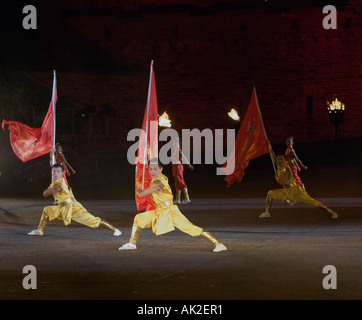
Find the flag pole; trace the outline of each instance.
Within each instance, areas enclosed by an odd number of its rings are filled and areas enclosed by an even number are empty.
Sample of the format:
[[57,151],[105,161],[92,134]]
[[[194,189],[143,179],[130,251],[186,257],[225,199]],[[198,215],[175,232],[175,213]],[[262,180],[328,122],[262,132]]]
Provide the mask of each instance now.
[[[259,105],[259,103],[257,95],[255,86],[254,85],[253,89],[255,96],[256,103],[259,114],[261,121],[264,134],[267,139],[269,145],[269,140],[266,133],[262,116]],[[272,155],[269,149],[269,147],[268,145],[269,154],[271,158],[271,160],[273,165],[274,173],[276,173],[276,170],[274,160]]]
[[151,90],[152,78],[153,64],[153,60],[151,60],[150,73],[148,91],[147,105],[146,118],[146,128],[144,146],[143,168],[142,181],[142,190],[144,189],[145,171],[146,160],[147,154],[147,142],[149,127],[149,114],[150,100]]
[[[52,99],[53,117],[53,135],[52,144],[52,148],[55,149],[56,129],[56,72],[57,71],[53,70],[53,80]],[[55,155],[53,152],[52,157],[52,165],[56,164],[55,163]]]

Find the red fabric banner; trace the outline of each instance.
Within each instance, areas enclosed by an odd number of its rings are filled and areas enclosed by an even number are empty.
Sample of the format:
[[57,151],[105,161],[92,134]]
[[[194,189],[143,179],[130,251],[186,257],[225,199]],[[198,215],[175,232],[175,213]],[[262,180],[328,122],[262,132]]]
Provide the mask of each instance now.
[[54,131],[53,104],[51,102],[41,128],[32,128],[25,124],[15,121],[11,121],[3,120],[2,125],[2,129],[5,131],[4,125],[7,124],[10,135],[10,143],[15,154],[24,162],[41,156],[49,152],[49,150],[52,146],[52,140]]
[[[268,139],[267,139],[259,107],[255,88],[254,88],[248,108],[237,134],[234,148],[231,155],[227,161],[235,160],[235,168],[233,173],[225,176],[224,180],[228,182],[227,187],[236,182],[240,182],[244,175],[245,170],[251,160],[269,152],[268,147]],[[234,160],[230,158],[234,156]],[[227,163],[222,167],[226,167]]]
[[[156,89],[155,78],[153,68],[153,63],[151,63],[151,68],[149,84],[148,97],[144,114],[141,135],[140,134],[139,146],[136,161],[135,188],[143,188],[143,190],[150,186],[151,178],[147,163],[151,158],[158,157],[158,111]],[[135,198],[137,209],[141,210],[145,209],[147,211],[155,209],[154,201],[150,195],[142,198],[139,197],[135,191]]]

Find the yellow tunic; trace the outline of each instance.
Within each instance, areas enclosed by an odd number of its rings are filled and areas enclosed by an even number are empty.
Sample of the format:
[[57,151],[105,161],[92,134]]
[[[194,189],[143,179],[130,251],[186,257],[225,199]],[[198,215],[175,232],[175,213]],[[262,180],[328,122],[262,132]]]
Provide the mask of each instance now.
[[282,183],[281,180],[287,173],[289,178],[285,180],[283,184],[283,189],[277,189],[271,190],[273,194],[278,194],[278,200],[284,201],[288,200],[291,205],[295,204],[297,200],[297,194],[299,191],[299,189],[296,183],[296,181],[288,164],[284,165],[286,166],[278,167],[276,175],[276,180],[280,183]]
[[45,207],[43,211],[49,218],[49,222],[54,219],[59,219],[63,220],[65,225],[69,225],[72,219],[73,220],[90,227],[95,228],[99,226],[101,219],[90,214],[79,202],[75,200],[71,201],[73,199],[73,195],[65,182],[63,177],[59,178],[61,179],[53,180],[49,188],[57,184],[61,187],[62,191],[53,194],[54,199],[57,203],[57,205],[49,206]]
[[162,174],[151,181],[151,185],[155,183],[159,184],[163,190],[154,192],[151,195],[156,205],[156,209],[142,213],[136,215],[134,221],[141,229],[152,227],[154,234],[159,235],[172,231],[176,228],[192,236],[199,236],[203,231],[203,229],[193,224],[182,214],[178,208],[178,206],[173,204],[173,197],[171,189],[168,182],[168,178]]

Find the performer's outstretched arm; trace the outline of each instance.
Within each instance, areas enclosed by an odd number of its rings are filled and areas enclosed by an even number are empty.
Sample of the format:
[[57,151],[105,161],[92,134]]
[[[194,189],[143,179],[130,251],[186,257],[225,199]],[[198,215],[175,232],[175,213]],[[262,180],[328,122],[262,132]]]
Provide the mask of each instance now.
[[142,191],[141,187],[136,189],[137,193],[138,196],[141,197],[141,198],[153,193],[154,192],[163,190],[163,189],[159,184],[155,183],[154,183],[149,187]]
[[306,170],[308,169],[308,167],[304,165],[298,157],[295,151],[295,149],[292,153],[298,165],[302,168]]
[[273,150],[271,145],[269,141],[268,144],[268,146],[269,152],[272,158],[273,163],[275,164],[277,161],[275,153]]
[[55,193],[60,192],[62,191],[62,187],[61,189],[60,185],[56,184],[51,187],[43,191],[43,195],[44,197],[48,197],[54,194]]
[[67,169],[71,171],[73,175],[76,173],[75,171],[70,165],[65,158],[63,154],[63,160],[67,168]]

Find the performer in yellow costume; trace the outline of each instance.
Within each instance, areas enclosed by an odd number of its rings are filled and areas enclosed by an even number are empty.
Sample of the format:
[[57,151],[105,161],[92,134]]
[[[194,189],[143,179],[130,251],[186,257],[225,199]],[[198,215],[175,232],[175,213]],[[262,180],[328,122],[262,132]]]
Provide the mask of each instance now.
[[296,202],[300,202],[308,204],[314,206],[318,207],[328,212],[331,216],[331,218],[338,218],[338,214],[324,205],[324,204],[312,198],[306,191],[303,186],[297,183],[296,180],[288,163],[283,155],[280,155],[276,157],[269,144],[269,149],[273,158],[277,164],[277,171],[275,175],[275,178],[278,183],[283,186],[283,188],[270,190],[267,195],[266,201],[265,212],[259,215],[259,218],[271,217],[270,212],[274,200],[279,200],[283,202],[287,201],[290,205],[294,205]]
[[28,233],[28,235],[43,235],[44,228],[49,221],[56,219],[63,220],[66,226],[70,224],[72,220],[92,228],[96,228],[100,226],[104,227],[112,231],[114,236],[119,236],[122,234],[120,230],[116,228],[108,222],[92,215],[77,201],[73,197],[73,196],[64,180],[63,173],[64,170],[61,164],[54,164],[52,167],[52,184],[43,192],[43,196],[46,197],[53,195],[55,202],[56,200],[57,205],[48,206],[44,208],[38,227],[38,228]]
[[162,174],[163,166],[157,159],[151,159],[149,166],[149,170],[152,178],[150,187],[144,190],[138,189],[137,194],[141,197],[151,194],[156,206],[156,210],[147,211],[136,215],[134,221],[129,242],[120,247],[119,250],[133,250],[137,249],[136,244],[141,230],[145,228],[152,228],[154,234],[161,235],[174,230],[176,228],[192,236],[201,236],[209,241],[215,246],[213,250],[215,252],[226,251],[227,249],[225,245],[224,245],[209,232],[193,224],[179,211],[178,206],[173,204],[173,195],[166,176]]

